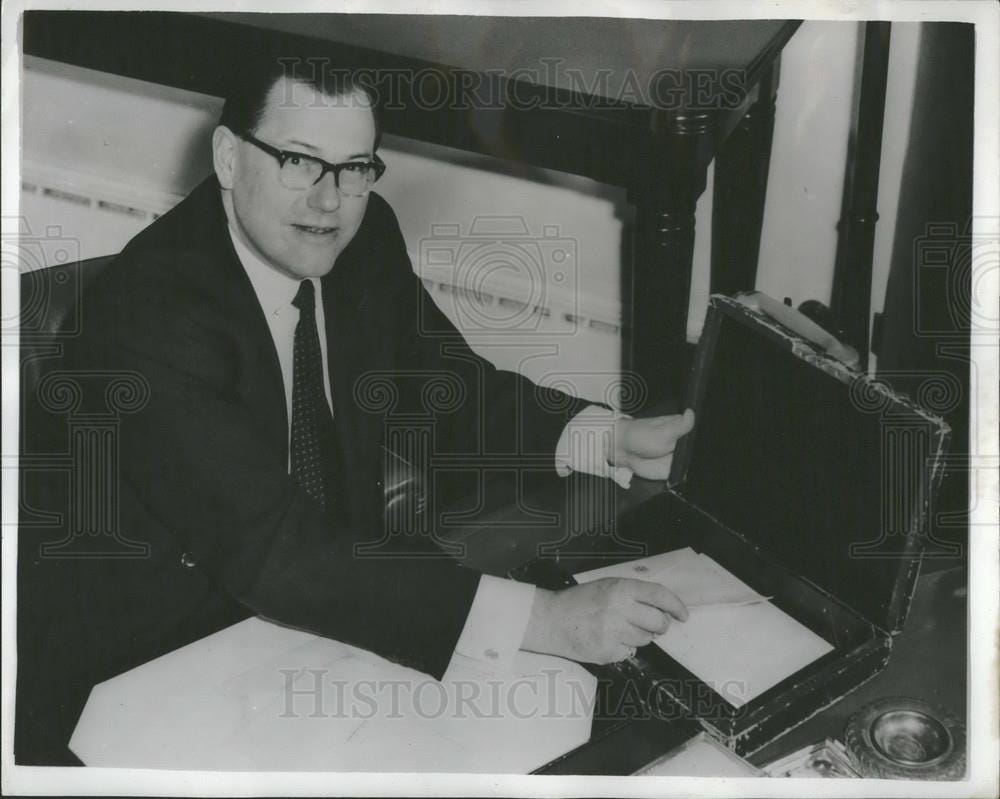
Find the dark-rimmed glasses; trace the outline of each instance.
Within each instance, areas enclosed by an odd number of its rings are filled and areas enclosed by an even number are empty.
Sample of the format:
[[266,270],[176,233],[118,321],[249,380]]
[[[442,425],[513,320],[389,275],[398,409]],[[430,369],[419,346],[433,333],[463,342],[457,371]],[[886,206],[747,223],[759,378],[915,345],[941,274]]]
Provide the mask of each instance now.
[[251,134],[242,134],[242,138],[275,158],[279,165],[279,179],[286,188],[297,190],[306,189],[320,182],[328,172],[333,172],[336,186],[342,194],[349,196],[365,196],[385,171],[385,163],[375,154],[372,161],[355,161],[339,163],[331,163],[317,157],[297,152],[282,150],[259,140]]

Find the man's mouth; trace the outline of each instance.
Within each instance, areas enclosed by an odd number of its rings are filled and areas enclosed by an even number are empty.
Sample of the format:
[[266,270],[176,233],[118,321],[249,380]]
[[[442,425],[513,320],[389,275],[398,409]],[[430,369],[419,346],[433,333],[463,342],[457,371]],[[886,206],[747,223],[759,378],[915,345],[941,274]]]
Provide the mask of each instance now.
[[299,231],[307,234],[320,237],[333,235],[338,231],[338,227],[314,226],[295,224],[292,226]]

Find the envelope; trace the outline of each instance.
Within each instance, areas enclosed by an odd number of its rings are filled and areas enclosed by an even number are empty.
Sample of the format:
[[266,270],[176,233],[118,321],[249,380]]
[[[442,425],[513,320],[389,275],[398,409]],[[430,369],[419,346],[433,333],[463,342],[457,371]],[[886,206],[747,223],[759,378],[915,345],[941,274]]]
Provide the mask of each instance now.
[[832,645],[774,605],[711,558],[688,547],[654,556],[576,574],[577,581],[583,583],[606,577],[628,577],[656,582],[668,588],[690,609],[687,622],[673,621],[667,631],[653,640],[656,645],[735,707],[740,707],[833,649]]

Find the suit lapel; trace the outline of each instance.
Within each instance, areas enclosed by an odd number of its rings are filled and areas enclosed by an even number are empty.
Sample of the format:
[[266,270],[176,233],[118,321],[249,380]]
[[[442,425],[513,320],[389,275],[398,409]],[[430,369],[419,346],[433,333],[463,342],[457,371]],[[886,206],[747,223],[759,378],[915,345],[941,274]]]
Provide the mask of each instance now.
[[213,176],[200,185],[191,196],[192,204],[190,217],[192,237],[208,255],[208,262],[215,265],[220,283],[220,311],[231,325],[243,363],[247,366],[238,379],[238,393],[253,415],[260,420],[261,428],[287,461],[289,429],[283,379],[277,353],[265,316],[249,278],[233,247],[217,180]]
[[378,356],[382,343],[378,338],[378,331],[373,330],[373,317],[367,312],[368,292],[359,281],[329,274],[322,282],[331,391],[343,446],[352,449],[351,443],[367,447],[362,442],[380,441],[381,416],[365,409],[356,394],[358,383],[370,369],[379,369],[382,361]]
[[382,470],[382,445],[384,437],[385,409],[379,408],[372,392],[364,390],[366,376],[394,371],[399,366],[393,362],[388,332],[381,323],[379,298],[378,271],[379,261],[378,240],[369,212],[354,239],[339,257],[333,269],[321,280],[326,325],[330,379],[341,459],[341,473],[356,520],[369,533],[378,529],[379,519],[371,516],[372,511],[381,505],[377,492]]

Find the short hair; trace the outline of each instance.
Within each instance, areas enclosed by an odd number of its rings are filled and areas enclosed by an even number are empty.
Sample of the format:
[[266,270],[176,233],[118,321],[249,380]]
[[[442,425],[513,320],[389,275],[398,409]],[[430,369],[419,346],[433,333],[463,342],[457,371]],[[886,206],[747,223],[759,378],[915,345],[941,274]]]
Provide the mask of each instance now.
[[256,59],[238,68],[225,81],[226,98],[218,123],[238,135],[253,134],[262,120],[270,91],[280,79],[285,78],[310,86],[330,98],[346,98],[359,94],[366,97],[373,115],[375,126],[374,150],[378,150],[382,133],[376,93],[362,78],[361,73],[334,67],[326,57],[273,56]]

